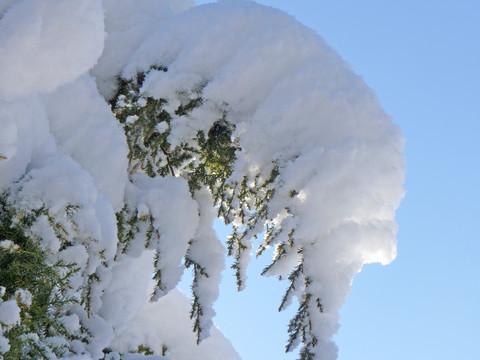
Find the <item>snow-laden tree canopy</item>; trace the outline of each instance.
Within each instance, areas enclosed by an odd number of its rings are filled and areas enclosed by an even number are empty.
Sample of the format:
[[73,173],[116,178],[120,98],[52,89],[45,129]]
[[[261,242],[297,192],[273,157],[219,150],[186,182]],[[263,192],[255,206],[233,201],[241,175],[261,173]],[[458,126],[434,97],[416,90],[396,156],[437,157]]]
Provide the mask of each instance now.
[[[403,196],[404,161],[402,133],[385,113],[374,93],[319,36],[280,11],[247,1],[226,1],[198,7],[190,0],[1,0],[0,5],[0,315],[0,353],[6,359],[194,359],[239,359],[229,342],[211,325],[226,254],[233,256],[239,291],[248,284],[245,274],[253,250],[260,256],[267,247],[275,247],[274,259],[262,274],[285,280],[285,296],[272,306],[288,307],[294,296],[300,306],[289,326],[288,352],[301,344],[300,359],[335,360],[338,352],[331,338],[338,328],[338,312],[350,290],[352,280],[366,262],[390,263],[396,256],[396,232],[395,211]],[[192,303],[175,288],[187,266],[193,272]],[[223,246],[212,227],[217,216],[231,226],[232,233]]]

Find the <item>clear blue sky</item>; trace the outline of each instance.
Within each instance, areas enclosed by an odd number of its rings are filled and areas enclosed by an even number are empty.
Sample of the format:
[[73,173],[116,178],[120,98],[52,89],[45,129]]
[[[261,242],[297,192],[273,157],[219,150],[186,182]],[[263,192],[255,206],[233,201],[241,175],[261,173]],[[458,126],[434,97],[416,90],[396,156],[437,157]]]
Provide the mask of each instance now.
[[[376,92],[387,112],[402,129],[407,140],[405,152],[407,160],[406,196],[398,212],[398,258],[389,266],[369,265],[356,277],[352,292],[341,312],[341,329],[335,339],[340,349],[339,360],[426,360],[477,359],[480,352],[480,238],[478,230],[480,222],[480,140],[480,0],[397,1],[367,0],[360,1],[332,0],[263,0],[257,2],[284,10],[318,32]],[[222,287],[222,297],[215,308],[219,314],[216,321],[245,360],[288,360],[296,358],[283,353],[289,316],[275,311],[285,285],[270,279],[257,280],[262,264],[251,268],[249,284],[244,294],[232,294],[232,284],[225,281]],[[223,276],[229,280],[232,276],[227,270]]]

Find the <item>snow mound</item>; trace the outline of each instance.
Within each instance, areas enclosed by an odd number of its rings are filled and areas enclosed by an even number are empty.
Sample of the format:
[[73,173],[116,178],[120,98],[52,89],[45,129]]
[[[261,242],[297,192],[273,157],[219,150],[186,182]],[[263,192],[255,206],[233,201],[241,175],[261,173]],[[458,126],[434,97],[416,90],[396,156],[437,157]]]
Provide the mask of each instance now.
[[28,94],[52,92],[61,85],[73,80],[90,69],[102,54],[105,34],[104,29],[103,10],[100,0],[73,0],[69,1],[53,0],[23,0],[15,3],[6,11],[0,19],[0,76],[2,80],[0,84],[0,98],[11,99]]

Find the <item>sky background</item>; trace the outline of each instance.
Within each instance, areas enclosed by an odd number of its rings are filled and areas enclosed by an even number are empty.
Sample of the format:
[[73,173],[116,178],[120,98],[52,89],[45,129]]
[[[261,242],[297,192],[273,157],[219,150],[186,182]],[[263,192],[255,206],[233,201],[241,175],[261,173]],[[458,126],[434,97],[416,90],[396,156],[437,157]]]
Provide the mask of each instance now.
[[[281,9],[318,33],[339,53],[376,93],[387,112],[402,129],[407,140],[405,151],[407,162],[406,195],[396,215],[399,225],[397,259],[389,266],[367,265],[354,281],[352,293],[341,311],[341,328],[335,340],[339,348],[339,360],[427,360],[474,359],[478,357],[480,340],[480,238],[478,230],[480,222],[479,158],[480,106],[480,2],[476,0],[399,1],[293,0],[265,0],[258,3]],[[276,313],[277,308],[286,284],[257,276],[269,258],[251,263],[247,288],[243,293],[235,294],[233,272],[227,268],[221,288],[221,296],[215,307],[218,315],[215,321],[233,344],[244,360],[294,360],[297,354],[285,354],[283,350],[287,337],[287,324],[296,307],[292,307],[290,313]],[[213,1],[196,1],[201,4]]]

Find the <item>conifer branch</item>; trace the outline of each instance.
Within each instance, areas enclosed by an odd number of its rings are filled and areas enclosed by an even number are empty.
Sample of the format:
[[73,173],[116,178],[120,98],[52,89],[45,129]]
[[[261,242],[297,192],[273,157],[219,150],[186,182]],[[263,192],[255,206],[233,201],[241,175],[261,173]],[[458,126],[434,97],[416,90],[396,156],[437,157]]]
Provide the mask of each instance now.
[[170,173],[174,178],[175,176],[175,172],[173,166],[172,166],[170,161],[170,157],[167,151],[162,147],[160,147],[161,150],[165,156],[168,168],[169,168],[170,172]]
[[203,329],[201,320],[204,315],[204,311],[200,300],[199,287],[199,283],[200,277],[208,278],[209,276],[205,268],[196,262],[187,254],[185,257],[185,267],[188,268],[192,267],[193,279],[191,287],[192,295],[193,296],[192,307],[190,313],[190,319],[194,320],[193,330],[196,334],[196,341],[198,345],[202,341],[204,337],[203,335],[204,331],[208,331],[208,329]]
[[301,263],[292,271],[288,278],[290,282],[290,284],[285,293],[283,297],[280,305],[277,311],[281,311],[285,309],[287,305],[290,301],[296,289],[295,288],[295,283],[302,275],[303,277],[303,263]]

